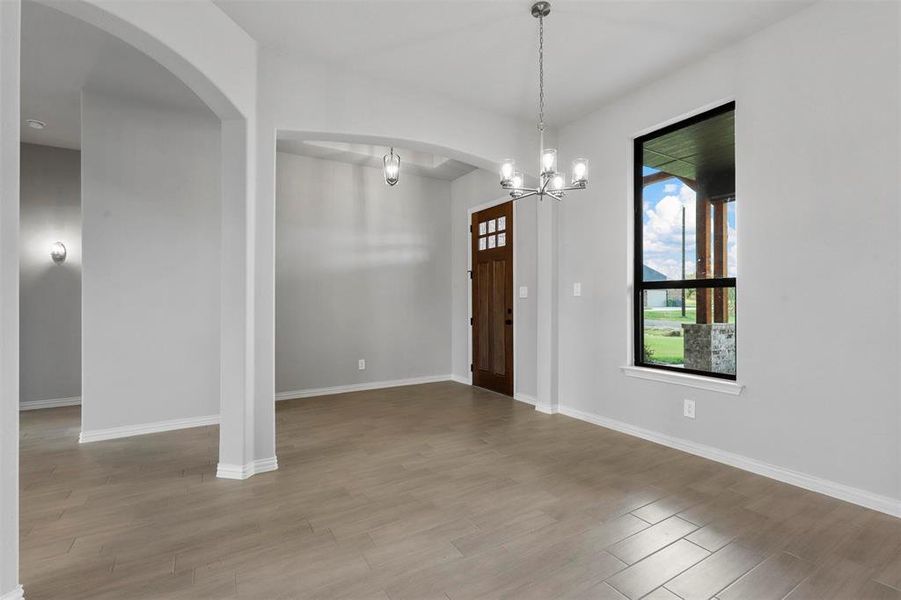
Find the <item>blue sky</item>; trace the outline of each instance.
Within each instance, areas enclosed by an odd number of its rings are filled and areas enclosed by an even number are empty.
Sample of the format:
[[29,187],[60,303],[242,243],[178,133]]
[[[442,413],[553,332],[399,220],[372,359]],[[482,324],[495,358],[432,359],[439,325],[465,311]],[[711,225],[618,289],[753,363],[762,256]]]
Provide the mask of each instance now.
[[[681,279],[682,205],[686,205],[686,278],[693,278],[695,271],[695,192],[677,179],[673,178],[645,187],[643,196],[644,264],[665,274],[668,279]],[[727,219],[729,230],[728,238],[729,276],[736,276],[737,238],[735,224],[735,202],[729,205]],[[656,169],[643,167],[643,175],[657,173]]]

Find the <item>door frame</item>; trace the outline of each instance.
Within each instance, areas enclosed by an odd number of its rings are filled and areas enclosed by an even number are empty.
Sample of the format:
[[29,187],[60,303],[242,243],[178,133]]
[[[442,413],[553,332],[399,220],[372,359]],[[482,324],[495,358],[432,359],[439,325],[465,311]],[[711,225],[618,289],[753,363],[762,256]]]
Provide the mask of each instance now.
[[[518,368],[516,346],[518,338],[519,316],[518,318],[517,302],[519,298],[519,292],[517,272],[517,250],[516,238],[518,234],[517,209],[517,201],[506,195],[496,199],[468,208],[466,226],[467,236],[467,269],[470,276],[467,281],[467,341],[468,362],[472,365],[473,361],[473,347],[472,324],[468,320],[473,318],[472,293],[473,281],[471,276],[473,268],[472,243],[472,232],[468,230],[472,221],[472,215],[477,212],[503,204],[507,202],[512,202],[513,223],[513,233],[511,240],[513,251],[513,301],[514,306],[513,319],[513,368],[514,372],[513,385],[513,398],[519,400],[518,393]],[[467,377],[469,385],[473,385],[473,373],[471,369]]]

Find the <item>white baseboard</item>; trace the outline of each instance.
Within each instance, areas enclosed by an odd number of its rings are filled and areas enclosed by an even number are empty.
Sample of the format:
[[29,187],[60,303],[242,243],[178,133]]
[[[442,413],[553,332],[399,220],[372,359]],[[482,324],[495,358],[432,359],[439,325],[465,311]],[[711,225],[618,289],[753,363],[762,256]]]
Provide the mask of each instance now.
[[81,396],[74,396],[76,397],[59,398],[40,400],[36,400],[22,401],[20,404],[20,411],[34,410],[41,409],[81,405]]
[[901,518],[901,499],[896,499],[792,470],[702,444],[634,426],[629,424],[572,408],[561,404],[558,409],[561,414],[692,454],[799,487]]
[[450,380],[466,385],[472,385],[472,379],[471,375],[469,376],[462,376],[455,374],[450,375]]
[[274,400],[278,401],[344,393],[388,388],[455,380],[453,376],[448,374],[404,379],[372,382],[339,386],[280,392],[276,393]]
[[561,412],[559,407],[554,405],[537,403],[537,399],[535,405],[535,410],[547,414],[555,414]]
[[0,596],[0,600],[24,600],[24,590],[22,585],[18,585],[16,588]]
[[254,474],[258,474],[278,470],[277,456],[274,456],[266,459],[259,459],[254,461]]
[[259,459],[247,464],[243,465],[219,463],[217,467],[217,478],[238,480],[244,480],[254,475],[274,471],[278,469],[277,457],[274,456],[266,459]]
[[516,392],[513,396],[515,400],[535,406],[537,405],[537,399],[530,395],[524,393]]
[[87,443],[154,433],[219,424],[219,415],[209,415],[205,416],[171,420],[127,426],[85,431],[80,432],[79,443]]

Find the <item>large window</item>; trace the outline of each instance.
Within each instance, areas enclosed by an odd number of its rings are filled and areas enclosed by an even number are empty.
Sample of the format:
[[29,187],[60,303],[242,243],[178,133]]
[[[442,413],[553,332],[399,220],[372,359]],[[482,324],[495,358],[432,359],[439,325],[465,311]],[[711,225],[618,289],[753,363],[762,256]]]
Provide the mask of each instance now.
[[733,102],[635,139],[635,228],[634,315],[635,365],[733,379],[736,373],[736,256],[734,119]]

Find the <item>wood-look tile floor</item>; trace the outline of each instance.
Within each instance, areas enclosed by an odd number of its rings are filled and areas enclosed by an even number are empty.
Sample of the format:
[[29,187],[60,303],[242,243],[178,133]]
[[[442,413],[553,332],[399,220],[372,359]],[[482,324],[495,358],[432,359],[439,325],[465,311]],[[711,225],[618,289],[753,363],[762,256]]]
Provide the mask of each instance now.
[[215,479],[218,428],[207,427],[78,446],[79,408],[22,412],[21,576],[28,599],[322,598],[439,599],[492,598],[696,599],[901,599],[901,520],[559,415],[548,416],[502,396],[453,383],[434,384],[282,402],[277,409],[279,470],[241,482]]

